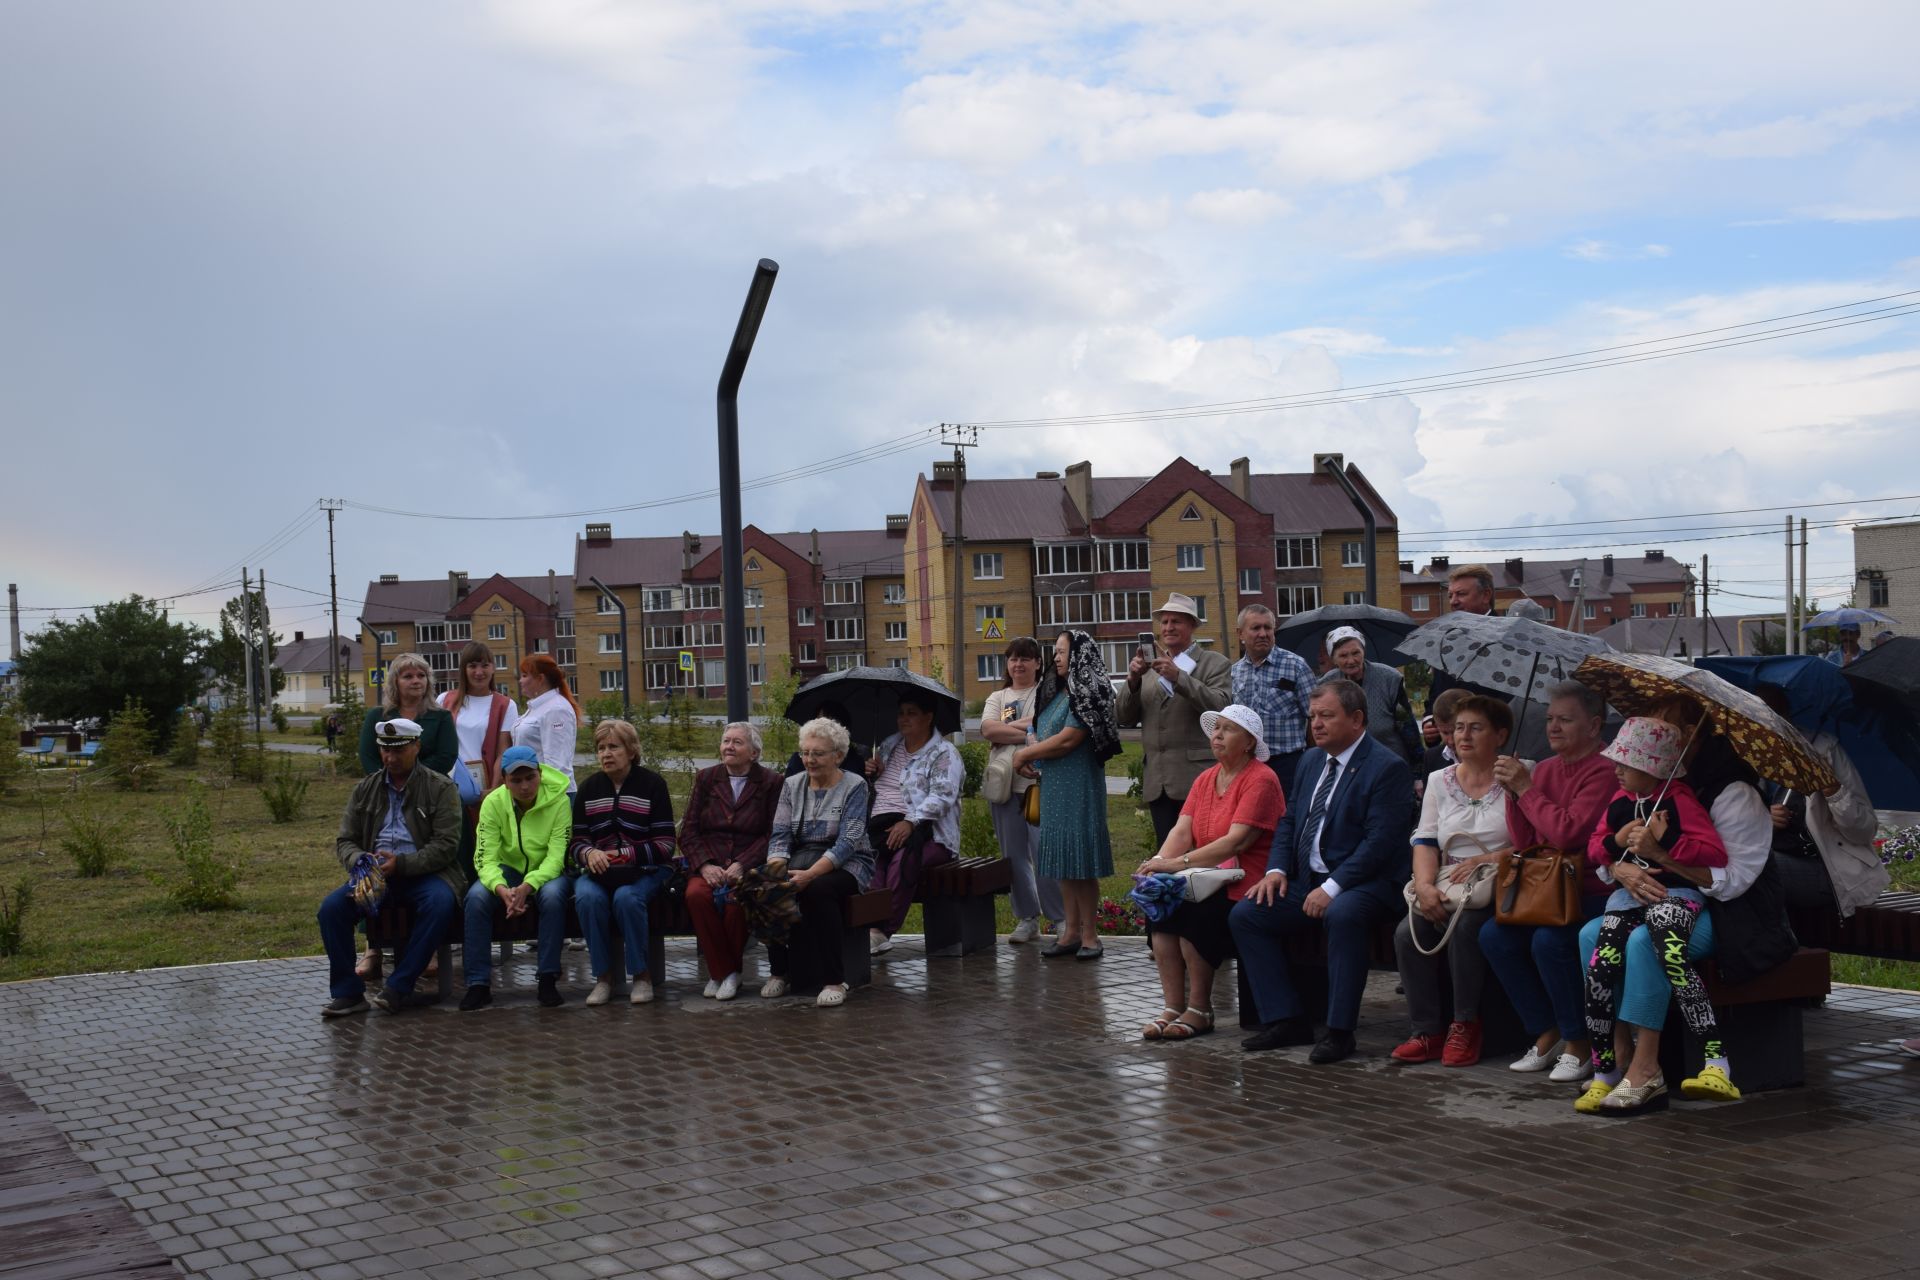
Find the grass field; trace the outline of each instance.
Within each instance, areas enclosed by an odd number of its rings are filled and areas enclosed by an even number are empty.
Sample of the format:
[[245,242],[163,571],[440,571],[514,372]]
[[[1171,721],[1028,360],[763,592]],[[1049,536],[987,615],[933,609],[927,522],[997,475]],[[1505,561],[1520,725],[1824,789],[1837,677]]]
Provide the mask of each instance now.
[[[33,886],[22,953],[0,959],[0,982],[75,972],[109,971],[310,954],[320,950],[314,913],[321,898],[344,879],[331,851],[339,818],[352,782],[326,774],[319,758],[294,757],[295,767],[311,780],[302,814],[291,824],[274,824],[258,787],[225,781],[216,765],[189,770],[161,766],[154,790],[135,794],[100,785],[84,771],[30,770],[0,803],[0,886],[10,891],[23,880]],[[217,841],[242,862],[237,908],[196,914],[172,907],[155,877],[168,871],[174,857],[163,816],[183,803],[188,783],[197,777],[208,785]],[[1134,799],[1109,796],[1108,811],[1116,874],[1102,882],[1102,897],[1123,900],[1133,868],[1151,852],[1151,827]],[[105,876],[83,879],[60,842],[68,833],[67,813],[83,804],[120,827],[116,861]],[[1834,956],[1835,980],[1920,991],[1920,965]],[[691,778],[669,774],[676,810],[683,809]],[[1920,888],[1920,867],[1898,865],[1899,888]],[[996,899],[1000,932],[1015,924],[1009,898]],[[983,800],[966,800],[975,829],[985,820]],[[904,931],[919,932],[919,910],[909,916]]]

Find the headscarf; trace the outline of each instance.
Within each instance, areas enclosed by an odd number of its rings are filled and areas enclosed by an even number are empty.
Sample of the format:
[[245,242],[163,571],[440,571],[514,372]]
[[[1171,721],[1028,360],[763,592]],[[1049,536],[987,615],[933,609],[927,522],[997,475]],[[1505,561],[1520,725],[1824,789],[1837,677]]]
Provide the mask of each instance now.
[[[1086,726],[1097,760],[1103,762],[1122,753],[1112,684],[1100,655],[1098,644],[1089,633],[1078,630],[1067,631],[1070,649],[1065,688],[1074,715]],[[1049,662],[1049,671],[1041,683],[1038,706],[1044,708],[1061,692],[1062,681]]]
[[1325,644],[1327,654],[1331,656],[1334,650],[1349,639],[1359,642],[1364,651],[1367,647],[1365,635],[1355,627],[1341,626],[1331,629],[1327,634]]

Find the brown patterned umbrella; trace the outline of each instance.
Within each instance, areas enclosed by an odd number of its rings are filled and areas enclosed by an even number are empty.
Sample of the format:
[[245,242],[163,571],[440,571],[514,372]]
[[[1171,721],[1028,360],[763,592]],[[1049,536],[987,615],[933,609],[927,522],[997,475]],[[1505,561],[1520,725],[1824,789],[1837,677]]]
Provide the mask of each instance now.
[[1818,757],[1800,732],[1753,694],[1708,671],[1673,659],[1651,655],[1615,652],[1588,656],[1574,672],[1574,678],[1595,690],[1626,716],[1644,714],[1671,698],[1684,697],[1702,706],[1709,720],[1730,740],[1737,754],[1764,778],[1805,793],[1822,792],[1838,784],[1830,767]]

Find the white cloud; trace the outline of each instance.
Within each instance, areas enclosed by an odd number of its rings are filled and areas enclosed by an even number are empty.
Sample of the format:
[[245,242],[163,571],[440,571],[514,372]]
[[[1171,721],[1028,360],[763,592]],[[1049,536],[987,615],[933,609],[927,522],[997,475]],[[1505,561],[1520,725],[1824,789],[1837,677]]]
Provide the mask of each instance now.
[[1565,251],[1565,256],[1579,260],[1592,262],[1625,261],[1666,258],[1671,256],[1671,246],[1654,243],[1643,244],[1635,248],[1621,248],[1601,240],[1583,239],[1570,244]]
[[1194,193],[1187,200],[1187,210],[1203,220],[1237,226],[1256,226],[1288,212],[1293,208],[1289,200],[1271,192],[1255,189],[1241,188],[1237,189],[1216,189]]

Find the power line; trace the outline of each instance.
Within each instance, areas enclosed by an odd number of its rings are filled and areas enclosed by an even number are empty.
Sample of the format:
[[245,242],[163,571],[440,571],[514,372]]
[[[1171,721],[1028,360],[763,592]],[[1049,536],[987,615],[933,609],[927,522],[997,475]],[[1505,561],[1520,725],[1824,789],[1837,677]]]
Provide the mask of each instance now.
[[[1757,514],[1920,500],[1920,494],[1893,496],[1710,511],[1699,511],[1581,521],[1556,521],[1504,526],[1489,526],[1449,530],[1428,530],[1402,531],[1401,536],[1406,538],[1431,536],[1453,537],[1472,533],[1495,533],[1553,527],[1574,528],[1658,520],[1704,518],[1736,515]],[[1876,520],[1886,517],[1874,516]]]

